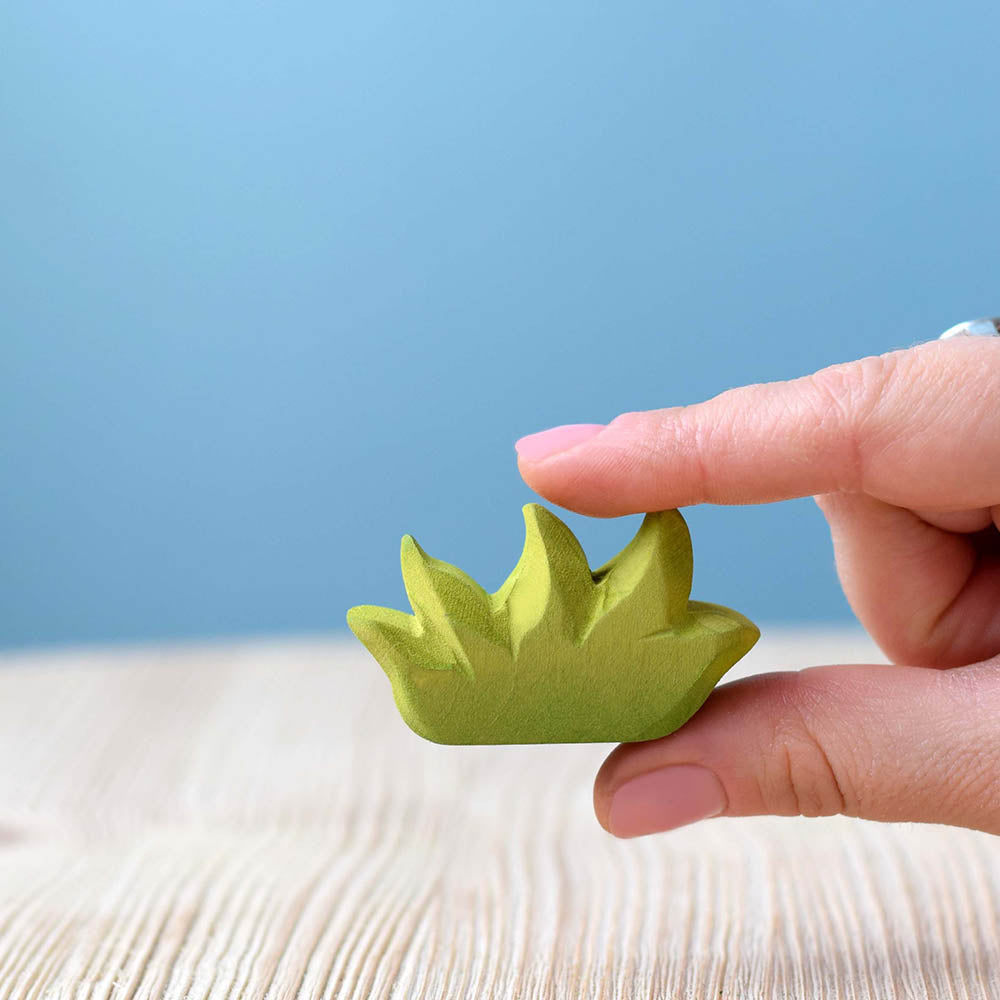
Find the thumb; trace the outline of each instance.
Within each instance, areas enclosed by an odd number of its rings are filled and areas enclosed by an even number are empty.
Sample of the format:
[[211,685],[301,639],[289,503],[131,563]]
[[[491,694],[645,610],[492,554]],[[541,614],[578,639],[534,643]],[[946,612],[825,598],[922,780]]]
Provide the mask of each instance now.
[[600,770],[595,784],[595,809],[602,825],[616,836],[631,837],[670,829],[712,816],[845,814],[874,820],[936,822],[1000,833],[1000,722],[1000,659],[947,671],[916,667],[851,665],[755,676],[720,687],[685,727],[665,739],[617,747]]

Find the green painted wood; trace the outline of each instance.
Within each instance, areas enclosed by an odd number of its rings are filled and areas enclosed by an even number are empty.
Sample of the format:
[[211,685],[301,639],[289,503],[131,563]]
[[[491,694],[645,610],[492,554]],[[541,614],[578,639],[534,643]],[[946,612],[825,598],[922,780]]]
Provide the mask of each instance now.
[[657,738],[678,729],[699,708],[726,671],[750,649],[759,637],[759,629],[741,614],[722,606],[689,600],[693,564],[690,537],[683,517],[676,509],[647,514],[633,540],[604,566],[592,571],[577,539],[560,519],[537,503],[523,507],[527,538],[520,559],[502,587],[491,595],[454,565],[428,556],[410,535],[401,540],[402,573],[413,614],[367,604],[349,609],[347,623],[389,675],[399,713],[416,733],[434,742],[450,744],[488,744],[640,741]]

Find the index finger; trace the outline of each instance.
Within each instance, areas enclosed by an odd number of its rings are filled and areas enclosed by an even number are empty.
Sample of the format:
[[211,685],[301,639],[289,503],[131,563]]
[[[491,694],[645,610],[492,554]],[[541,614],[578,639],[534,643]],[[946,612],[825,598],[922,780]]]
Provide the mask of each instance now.
[[623,414],[606,425],[583,425],[533,434],[517,442],[520,470],[528,485],[553,502],[588,515],[611,516],[703,503],[732,504],[759,503],[834,492],[864,492],[897,506],[947,509],[990,506],[1000,499],[1000,341],[960,337],[830,367],[799,379],[740,387],[693,406]]

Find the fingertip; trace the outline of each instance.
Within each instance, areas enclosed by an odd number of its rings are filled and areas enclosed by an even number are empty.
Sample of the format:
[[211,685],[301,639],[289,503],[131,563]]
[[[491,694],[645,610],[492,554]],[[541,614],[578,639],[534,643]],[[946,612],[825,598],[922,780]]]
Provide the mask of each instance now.
[[612,798],[617,787],[623,780],[620,775],[620,764],[623,758],[627,760],[629,744],[621,744],[603,762],[595,778],[593,790],[593,804],[596,817],[601,826],[609,833],[615,834],[609,823]]
[[604,429],[605,425],[600,424],[581,423],[562,425],[521,437],[514,444],[520,460],[526,463],[537,463],[567,451],[574,447],[591,439]]
[[726,811],[727,797],[723,784],[712,770],[696,764],[678,763],[657,769],[630,779],[616,789],[608,813],[608,828],[617,837],[630,838],[671,830],[720,815]]
[[595,815],[601,827],[607,832],[613,834],[608,822],[610,805],[610,796],[600,788],[599,784],[596,781],[593,791],[593,806]]
[[591,473],[591,445],[608,426],[603,424],[568,424],[521,437],[515,443],[519,473],[528,486],[545,499],[562,507],[588,516],[605,517],[623,513],[612,500],[609,510],[606,500],[602,500],[602,489]]
[[603,489],[600,484],[591,480],[581,469],[573,454],[563,460],[561,456],[549,461],[534,462],[518,457],[518,470],[525,483],[537,494],[550,502],[567,510],[590,517],[605,518],[640,512],[641,508],[623,507],[621,500],[614,492]]

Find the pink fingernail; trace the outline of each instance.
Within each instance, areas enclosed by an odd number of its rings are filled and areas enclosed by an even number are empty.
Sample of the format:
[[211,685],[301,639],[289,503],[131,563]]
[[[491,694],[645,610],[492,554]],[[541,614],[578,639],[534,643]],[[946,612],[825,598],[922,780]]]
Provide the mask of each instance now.
[[523,437],[516,442],[515,447],[520,457],[530,461],[537,461],[566,450],[591,438],[605,427],[600,424],[567,424]]
[[608,825],[614,836],[628,838],[672,829],[718,815],[726,809],[726,796],[720,781],[709,769],[696,765],[681,764],[671,766],[639,776],[623,784],[614,794],[609,811]]

